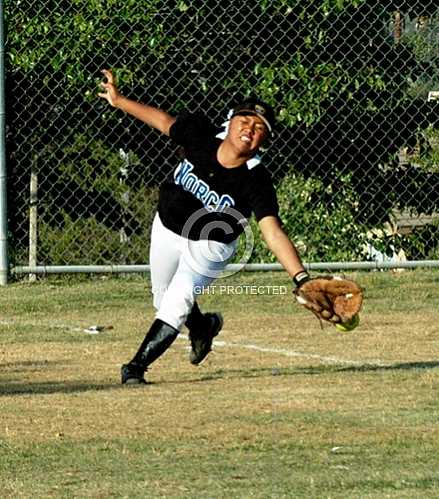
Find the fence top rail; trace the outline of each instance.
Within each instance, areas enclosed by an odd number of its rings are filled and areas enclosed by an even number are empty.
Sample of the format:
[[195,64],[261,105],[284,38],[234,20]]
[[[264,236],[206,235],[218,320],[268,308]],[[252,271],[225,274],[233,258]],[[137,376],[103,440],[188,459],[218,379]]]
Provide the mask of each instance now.
[[[69,273],[150,273],[150,264],[143,265],[50,265],[44,266],[42,265],[33,267],[29,266],[16,266],[11,269],[11,274],[15,275],[28,274],[46,274]],[[420,260],[422,261],[380,262],[363,261],[359,262],[326,262],[304,263],[305,269],[312,270],[330,271],[337,270],[376,270],[421,268],[419,267],[432,268],[439,267],[439,260]],[[239,264],[228,264],[225,271],[234,271],[238,270],[249,271],[274,271],[283,270],[282,266],[276,263],[270,264],[257,263],[253,264],[247,264],[243,266]]]

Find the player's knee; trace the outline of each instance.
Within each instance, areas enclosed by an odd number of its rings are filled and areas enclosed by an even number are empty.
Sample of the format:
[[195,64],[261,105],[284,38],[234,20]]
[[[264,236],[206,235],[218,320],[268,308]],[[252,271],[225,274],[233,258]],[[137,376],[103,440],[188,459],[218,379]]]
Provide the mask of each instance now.
[[152,288],[153,300],[153,305],[156,310],[159,310],[166,290],[158,287],[154,287]]
[[182,328],[186,321],[187,317],[191,311],[194,303],[194,294],[186,294],[182,293],[178,299],[172,300],[164,299],[158,308],[157,317],[158,318],[179,330]]

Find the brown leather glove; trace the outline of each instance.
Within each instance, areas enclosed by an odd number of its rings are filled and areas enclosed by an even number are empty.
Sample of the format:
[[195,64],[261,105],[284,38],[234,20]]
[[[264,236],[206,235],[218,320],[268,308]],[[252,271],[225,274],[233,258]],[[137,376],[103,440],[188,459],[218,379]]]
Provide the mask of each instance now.
[[333,323],[344,323],[349,321],[360,311],[363,300],[363,291],[359,285],[354,281],[335,276],[325,277],[307,278],[302,278],[294,290],[297,301],[306,308],[314,313],[319,319]]

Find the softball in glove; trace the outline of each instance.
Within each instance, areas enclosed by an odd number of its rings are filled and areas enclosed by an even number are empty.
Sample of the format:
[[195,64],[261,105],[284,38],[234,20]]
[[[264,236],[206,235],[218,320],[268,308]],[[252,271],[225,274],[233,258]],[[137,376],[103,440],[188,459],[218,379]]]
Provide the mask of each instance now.
[[311,278],[301,283],[295,288],[294,293],[299,304],[311,311],[321,320],[327,321],[336,324],[349,323],[359,312],[362,306],[363,298],[363,290],[355,281],[336,276],[325,277],[321,277]]

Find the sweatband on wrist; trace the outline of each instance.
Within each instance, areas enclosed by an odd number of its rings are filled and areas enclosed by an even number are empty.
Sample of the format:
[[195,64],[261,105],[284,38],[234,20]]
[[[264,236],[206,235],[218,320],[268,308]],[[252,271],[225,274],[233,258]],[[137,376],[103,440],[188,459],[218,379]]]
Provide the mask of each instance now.
[[307,271],[300,271],[294,276],[292,280],[296,287],[299,287],[306,282],[311,279],[311,278]]

